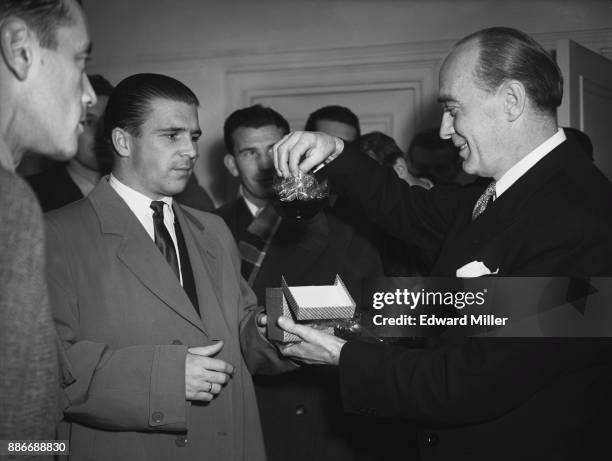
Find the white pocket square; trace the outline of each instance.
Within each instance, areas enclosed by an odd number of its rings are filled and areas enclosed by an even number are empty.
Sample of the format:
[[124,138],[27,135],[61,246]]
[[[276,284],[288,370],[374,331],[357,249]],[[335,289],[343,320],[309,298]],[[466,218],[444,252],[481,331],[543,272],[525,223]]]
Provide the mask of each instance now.
[[487,275],[494,275],[499,272],[499,268],[492,272],[482,261],[473,261],[456,270],[456,277],[465,278],[470,278],[479,277]]

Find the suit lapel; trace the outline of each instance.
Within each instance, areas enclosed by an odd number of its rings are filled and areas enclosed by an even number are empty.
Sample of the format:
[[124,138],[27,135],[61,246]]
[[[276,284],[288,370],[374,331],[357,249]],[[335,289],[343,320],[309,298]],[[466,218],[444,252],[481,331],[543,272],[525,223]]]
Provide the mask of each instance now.
[[111,187],[106,179],[102,179],[89,196],[91,202],[99,217],[103,233],[115,234],[122,237],[117,249],[117,257],[141,282],[145,286],[172,310],[189,322],[204,332],[203,325],[188,297],[172,270],[143,227],[127,205]]
[[553,150],[538,162],[514,183],[481,214],[475,221],[471,222],[471,210],[477,199],[477,195],[460,220],[452,237],[447,240],[445,247],[433,272],[437,274],[445,273],[454,274],[456,269],[474,260],[483,261],[486,266],[493,271],[500,267],[500,274],[503,274],[503,260],[506,256],[508,241],[506,235],[513,230],[512,226],[521,218],[523,208],[528,204],[534,194],[537,194],[550,179],[568,161],[568,145],[566,141]]

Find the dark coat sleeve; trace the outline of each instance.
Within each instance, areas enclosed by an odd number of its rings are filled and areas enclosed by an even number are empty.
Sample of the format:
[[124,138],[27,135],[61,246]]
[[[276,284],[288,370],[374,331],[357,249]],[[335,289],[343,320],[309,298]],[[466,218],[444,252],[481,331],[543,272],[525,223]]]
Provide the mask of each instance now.
[[610,364],[611,343],[607,339],[578,338],[569,339],[537,338],[503,339],[471,338],[458,345],[429,349],[410,349],[369,343],[351,342],[344,345],[340,359],[340,378],[343,403],[346,411],[376,416],[397,416],[431,424],[464,424],[481,422],[503,416],[564,375],[578,375],[588,368]]
[[361,152],[353,145],[347,144],[343,153],[320,171],[317,175],[329,178],[332,183],[340,186],[350,200],[361,203],[369,219],[385,228],[388,232],[396,237],[426,249],[434,251],[438,250],[461,209],[461,200],[466,192],[465,188],[450,186],[437,186],[429,190],[416,186],[410,186],[404,181],[398,178],[393,169],[382,166]]

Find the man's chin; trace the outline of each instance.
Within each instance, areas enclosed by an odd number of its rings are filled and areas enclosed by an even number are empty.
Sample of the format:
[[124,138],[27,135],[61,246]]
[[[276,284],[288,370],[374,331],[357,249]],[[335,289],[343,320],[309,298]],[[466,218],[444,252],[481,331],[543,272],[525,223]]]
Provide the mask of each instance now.
[[74,149],[62,149],[64,150],[59,149],[55,151],[51,152],[39,152],[39,154],[50,158],[57,161],[66,161],[70,160],[75,157],[77,151],[76,144]]
[[463,171],[468,174],[474,175],[478,174],[475,167],[469,163],[469,158],[465,160],[463,160],[462,167]]
[[166,190],[163,192],[167,196],[173,196],[182,193],[186,188],[190,174],[187,174],[184,179],[177,180],[175,179],[171,184],[167,184]]

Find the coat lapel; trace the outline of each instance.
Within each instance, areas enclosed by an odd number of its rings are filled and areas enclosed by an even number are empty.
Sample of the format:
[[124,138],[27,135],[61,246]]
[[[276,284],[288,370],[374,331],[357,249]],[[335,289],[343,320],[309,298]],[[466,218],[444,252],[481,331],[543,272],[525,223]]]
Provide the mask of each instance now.
[[127,205],[111,187],[106,179],[102,179],[89,196],[90,200],[100,219],[102,232],[122,236],[117,249],[117,257],[141,282],[145,286],[171,309],[186,320],[204,332],[203,324],[185,292],[172,270],[147,233]]
[[181,207],[175,207],[175,215],[183,232],[193,271],[203,321],[209,331],[220,331],[216,327],[221,322],[225,323],[228,331],[232,331],[232,320],[229,316],[230,312],[223,308],[223,293],[221,268],[222,256],[220,252],[221,244],[199,220]]
[[521,220],[523,209],[551,178],[568,160],[568,141],[560,145],[538,162],[514,183],[479,216],[475,221],[471,222],[471,210],[477,199],[471,205],[466,207],[463,223],[458,223],[454,236],[448,240],[433,273],[443,273],[454,274],[456,269],[472,261],[483,261],[486,266],[493,271],[498,268],[503,276],[503,261],[512,242],[516,241],[517,235],[511,236],[515,231],[513,226]]

